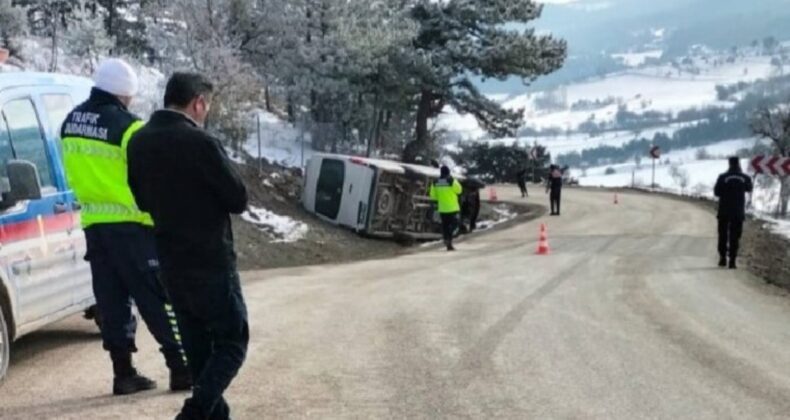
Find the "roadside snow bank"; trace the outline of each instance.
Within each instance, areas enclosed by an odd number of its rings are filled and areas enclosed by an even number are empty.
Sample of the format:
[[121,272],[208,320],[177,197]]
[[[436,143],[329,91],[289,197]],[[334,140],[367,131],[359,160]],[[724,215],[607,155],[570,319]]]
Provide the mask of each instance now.
[[304,239],[309,230],[308,226],[304,223],[297,221],[286,216],[280,216],[266,209],[250,206],[249,210],[241,215],[242,219],[256,226],[261,230],[269,234],[275,239],[272,243],[292,243]]
[[496,214],[496,218],[493,220],[483,220],[477,223],[477,230],[487,230],[492,228],[503,223],[505,223],[514,219],[519,215],[513,211],[508,207],[503,205],[499,205],[492,208],[493,212]]

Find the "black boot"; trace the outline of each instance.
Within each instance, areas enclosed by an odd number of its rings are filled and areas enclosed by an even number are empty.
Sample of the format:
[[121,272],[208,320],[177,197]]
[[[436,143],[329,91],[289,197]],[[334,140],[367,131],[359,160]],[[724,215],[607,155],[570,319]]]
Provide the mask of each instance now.
[[111,357],[113,364],[114,375],[113,390],[113,395],[128,395],[157,388],[155,382],[139,374],[133,366],[131,353],[112,353]]
[[733,270],[737,269],[737,266],[735,258],[731,259],[729,265],[729,269]]
[[202,413],[198,406],[194,403],[191,398],[186,400],[182,409],[180,413],[176,416],[175,420],[201,420],[209,418],[206,414]]
[[727,261],[726,257],[722,257],[724,256],[720,257],[719,263],[718,265],[723,268],[727,266]]
[[177,392],[188,391],[192,389],[193,381],[192,375],[186,366],[176,368],[170,370],[170,391]]

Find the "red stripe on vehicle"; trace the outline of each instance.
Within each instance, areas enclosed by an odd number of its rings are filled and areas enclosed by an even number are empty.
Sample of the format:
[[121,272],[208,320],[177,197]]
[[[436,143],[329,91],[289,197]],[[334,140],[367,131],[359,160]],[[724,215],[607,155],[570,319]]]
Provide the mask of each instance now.
[[[37,217],[21,222],[0,225],[0,243],[7,244],[7,243],[16,242],[41,236],[41,228]],[[42,218],[43,230],[45,234],[52,234],[67,231],[74,228],[77,220],[74,213],[63,213],[63,214],[43,216]]]

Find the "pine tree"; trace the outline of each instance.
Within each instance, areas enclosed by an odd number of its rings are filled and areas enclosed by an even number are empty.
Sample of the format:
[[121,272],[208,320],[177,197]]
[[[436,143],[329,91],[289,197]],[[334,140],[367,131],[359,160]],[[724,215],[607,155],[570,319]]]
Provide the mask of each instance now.
[[186,69],[202,73],[213,81],[215,90],[208,127],[217,132],[234,151],[246,140],[249,128],[248,112],[259,100],[260,84],[254,69],[245,61],[241,48],[243,36],[238,25],[238,18],[248,12],[249,0],[169,0],[157,9],[149,11],[148,16],[157,15],[151,19],[157,29],[149,32],[149,41],[161,68],[167,73]]
[[512,76],[520,77],[526,82],[530,82],[561,67],[566,56],[566,43],[553,37],[536,35],[534,29],[510,30],[508,25],[526,24],[540,17],[543,7],[531,0],[449,0],[442,2],[427,0],[416,0],[411,9],[411,16],[419,25],[419,32],[414,41],[413,61],[409,72],[420,89],[416,120],[416,137],[404,151],[404,161],[414,161],[430,149],[429,119],[436,118],[448,104],[461,114],[472,114],[485,129],[495,136],[513,135],[521,124],[523,114],[521,110],[507,110],[484,96],[475,86],[472,77],[492,78],[502,80]]
[[86,1],[81,1],[74,11],[71,23],[65,35],[65,47],[68,52],[77,57],[81,57],[84,61],[84,66],[83,71],[87,74],[92,74],[101,57],[106,56],[111,51],[115,44],[114,37],[108,36],[104,26],[104,20],[97,10],[96,6],[90,7]]
[[0,0],[0,46],[8,49],[12,55],[17,55],[19,47],[17,43],[19,38],[27,32],[27,21],[25,15],[25,8],[14,6],[11,0]]

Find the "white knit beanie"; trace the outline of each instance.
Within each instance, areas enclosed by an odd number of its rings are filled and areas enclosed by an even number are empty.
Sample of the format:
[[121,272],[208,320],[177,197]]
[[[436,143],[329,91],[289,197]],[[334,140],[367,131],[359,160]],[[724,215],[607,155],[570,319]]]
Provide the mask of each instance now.
[[134,70],[128,63],[123,60],[114,58],[102,61],[94,75],[94,81],[97,88],[117,96],[125,96],[132,97],[136,95],[138,90],[138,78]]

